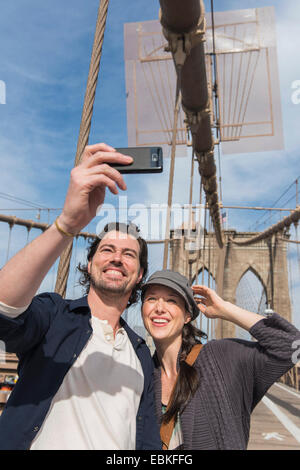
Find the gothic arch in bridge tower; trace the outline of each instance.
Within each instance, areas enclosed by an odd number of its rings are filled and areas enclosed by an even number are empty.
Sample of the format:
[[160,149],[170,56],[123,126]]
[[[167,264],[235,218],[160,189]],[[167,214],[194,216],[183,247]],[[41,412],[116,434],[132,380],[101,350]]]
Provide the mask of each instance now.
[[[241,275],[239,279],[235,288],[235,294],[237,291],[238,287],[242,280],[247,274],[248,273],[252,273],[258,280],[262,286],[266,296],[266,300],[267,299],[269,298],[268,293],[268,286],[267,288],[268,278],[267,281],[265,281],[260,274],[259,271],[256,266],[248,266]],[[237,296],[238,295],[236,293],[235,295],[236,298]],[[237,298],[236,299],[235,301],[237,301]]]
[[[222,284],[222,289],[218,291],[224,299],[234,303],[236,302],[236,291],[239,281],[247,270],[251,269],[260,280],[265,289],[268,303],[272,309],[291,321],[291,306],[289,294],[286,246],[279,238],[275,237],[266,241],[262,240],[249,245],[239,245],[238,242],[244,242],[252,237],[254,233],[239,233],[235,231],[228,231],[226,235],[226,253],[224,260]],[[230,337],[234,336],[235,327],[228,322],[220,322],[219,335],[222,337]]]
[[197,282],[197,276],[198,278],[198,284],[201,284],[202,282],[203,271],[204,269],[204,279],[206,279],[208,275],[211,279],[211,280],[215,281],[215,273],[213,269],[211,269],[206,265],[201,265],[197,271],[192,275],[191,282],[193,284]]
[[[266,308],[267,304],[268,297],[267,288],[263,281],[257,272],[253,269],[250,266],[242,275],[236,288],[236,304],[248,309],[257,313],[264,313]],[[241,305],[241,295],[245,295],[249,298],[246,301],[246,305]]]

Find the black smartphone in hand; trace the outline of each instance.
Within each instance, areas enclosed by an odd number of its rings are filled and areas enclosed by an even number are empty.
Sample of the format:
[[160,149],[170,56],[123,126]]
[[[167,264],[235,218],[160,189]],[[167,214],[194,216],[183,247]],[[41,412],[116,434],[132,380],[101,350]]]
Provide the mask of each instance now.
[[129,173],[161,173],[163,170],[163,153],[161,147],[130,147],[128,148],[116,148],[116,151],[125,155],[131,156],[133,158],[133,162],[128,165],[113,164],[109,163],[109,165],[117,169],[119,172],[124,174]]

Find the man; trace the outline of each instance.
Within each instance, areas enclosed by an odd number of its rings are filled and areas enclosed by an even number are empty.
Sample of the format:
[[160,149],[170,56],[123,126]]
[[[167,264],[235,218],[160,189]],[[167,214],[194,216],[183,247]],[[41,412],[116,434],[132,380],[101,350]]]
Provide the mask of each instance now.
[[102,143],[86,147],[80,164],[72,170],[70,182],[62,213],[49,229],[13,257],[0,272],[0,339],[5,342],[7,351],[14,352],[19,356],[19,379],[0,418],[0,449],[161,449],[158,427],[154,415],[152,389],[152,367],[150,353],[144,341],[135,334],[121,318],[123,310],[135,300],[136,288],[142,281],[147,272],[147,247],[136,231],[121,224],[109,227],[101,234],[89,253],[85,274],[88,281],[88,295],[80,299],[69,301],[54,293],[34,295],[51,266],[77,233],[90,222],[104,201],[106,186],[114,194],[126,188],[122,175],[108,163],[129,164],[133,159],[116,152],[113,148]]

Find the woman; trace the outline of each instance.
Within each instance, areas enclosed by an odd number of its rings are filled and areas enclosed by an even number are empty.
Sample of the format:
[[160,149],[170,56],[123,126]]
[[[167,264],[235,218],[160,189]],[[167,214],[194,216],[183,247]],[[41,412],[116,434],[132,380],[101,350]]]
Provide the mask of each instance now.
[[[164,448],[173,449],[246,449],[249,437],[251,412],[273,383],[294,366],[295,350],[295,340],[300,339],[300,332],[287,321],[275,313],[268,317],[249,312],[221,299],[213,290],[204,286],[190,286],[187,279],[180,274],[169,270],[155,272],[142,287],[142,313],[145,326],[154,341],[156,348],[154,359],[154,381],[156,414],[159,421],[164,427],[175,419],[176,426],[172,429],[170,443],[164,443]],[[229,321],[247,330],[256,341],[247,341],[232,338],[208,341],[201,349],[193,365],[188,365],[185,361],[188,354],[204,335],[193,323],[200,311],[208,318],[216,318]],[[194,294],[200,296],[196,304]]]

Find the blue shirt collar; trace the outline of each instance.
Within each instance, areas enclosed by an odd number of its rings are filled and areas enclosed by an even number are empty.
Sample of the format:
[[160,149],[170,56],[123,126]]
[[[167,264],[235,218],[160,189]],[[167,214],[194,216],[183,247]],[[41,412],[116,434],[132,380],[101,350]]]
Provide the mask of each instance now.
[[70,301],[69,308],[71,310],[86,308],[86,309],[90,310],[87,299],[87,296],[83,296],[83,297],[73,300]]

